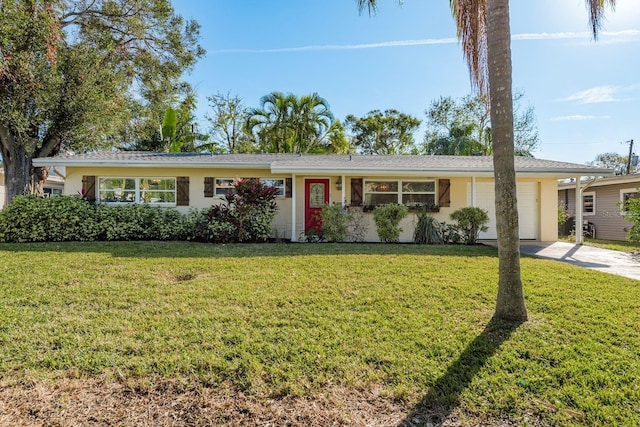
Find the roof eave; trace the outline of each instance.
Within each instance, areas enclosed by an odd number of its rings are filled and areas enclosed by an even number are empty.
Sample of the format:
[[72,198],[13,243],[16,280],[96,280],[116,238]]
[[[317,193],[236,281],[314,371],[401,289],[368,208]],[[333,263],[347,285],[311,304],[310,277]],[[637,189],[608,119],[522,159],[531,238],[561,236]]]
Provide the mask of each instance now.
[[247,169],[270,169],[272,163],[268,162],[263,163],[249,162],[237,162],[233,163],[225,162],[161,162],[155,162],[136,160],[129,161],[123,160],[79,160],[65,159],[43,158],[33,159],[33,165],[39,167],[54,166],[77,167],[102,167],[125,168],[131,167],[150,168],[187,168],[191,169],[196,168],[200,169],[205,168],[234,169],[240,168]]

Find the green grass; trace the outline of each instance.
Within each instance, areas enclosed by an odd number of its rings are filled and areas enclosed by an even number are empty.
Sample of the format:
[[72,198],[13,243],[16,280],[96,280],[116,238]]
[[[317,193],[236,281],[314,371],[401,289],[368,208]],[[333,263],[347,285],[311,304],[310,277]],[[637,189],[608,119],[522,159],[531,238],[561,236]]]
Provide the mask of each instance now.
[[331,385],[352,388],[382,387],[384,395],[405,401],[408,406],[436,403],[459,406],[464,412],[486,418],[535,416],[553,425],[640,425],[640,282],[546,260],[522,258],[522,274],[531,320],[514,328],[490,322],[497,292],[497,252],[491,247],[336,244],[205,245],[201,244],[148,242],[137,243],[0,244],[0,296],[0,381],[8,383],[37,378],[112,376],[119,380],[144,381],[160,377],[208,387],[225,384],[256,396],[311,395]]

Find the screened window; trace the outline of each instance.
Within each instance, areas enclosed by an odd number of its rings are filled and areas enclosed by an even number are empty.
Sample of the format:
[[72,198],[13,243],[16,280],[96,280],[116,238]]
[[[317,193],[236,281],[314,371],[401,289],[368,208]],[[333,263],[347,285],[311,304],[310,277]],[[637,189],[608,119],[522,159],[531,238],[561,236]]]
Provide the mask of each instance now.
[[400,203],[398,181],[365,181],[365,204],[370,205],[376,205],[396,203]]
[[411,206],[430,205],[435,205],[436,199],[436,181],[408,181],[386,180],[367,180],[364,185],[365,189],[365,205],[379,205],[395,203]]
[[[226,194],[230,192],[234,193],[235,191],[234,183],[238,178],[215,178],[215,195],[221,197],[225,196]],[[259,181],[265,185],[275,187],[278,189],[278,196],[285,197],[285,179],[279,178],[260,178]]]
[[264,185],[274,187],[278,189],[278,196],[280,196],[284,197],[285,195],[285,179],[261,178],[260,180]]
[[233,193],[236,191],[234,185],[235,179],[231,178],[216,178],[215,183],[215,196],[224,196],[230,192]]
[[624,215],[624,209],[628,201],[632,199],[640,199],[640,189],[637,189],[632,188],[628,189],[624,189],[620,190],[620,202],[621,210]]
[[595,215],[596,209],[595,211],[596,199],[595,192],[584,192],[583,195],[583,214],[586,216],[590,216]]
[[105,203],[145,203],[153,205],[166,206],[174,206],[176,203],[176,178],[142,178],[120,177],[100,177],[98,184],[98,201]]
[[403,181],[402,186],[402,204],[411,206],[418,205],[435,205],[435,181]]

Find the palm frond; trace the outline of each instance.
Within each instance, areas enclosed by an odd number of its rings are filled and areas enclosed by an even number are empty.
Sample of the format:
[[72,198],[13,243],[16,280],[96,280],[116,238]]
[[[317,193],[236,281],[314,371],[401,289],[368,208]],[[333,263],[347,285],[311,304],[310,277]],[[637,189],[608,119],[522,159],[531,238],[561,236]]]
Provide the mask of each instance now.
[[453,16],[456,21],[457,35],[462,45],[464,56],[470,72],[472,86],[478,88],[480,94],[488,94],[487,43],[487,0],[450,0],[450,5]]
[[616,0],[587,0],[587,7],[589,10],[589,18],[592,32],[594,39],[597,39],[598,33],[602,26],[602,21],[604,17],[605,9],[607,5],[613,10],[615,10]]
[[366,8],[368,11],[369,15],[374,15],[377,10],[377,1],[375,0],[357,0],[358,10],[359,8],[360,13],[362,13]]

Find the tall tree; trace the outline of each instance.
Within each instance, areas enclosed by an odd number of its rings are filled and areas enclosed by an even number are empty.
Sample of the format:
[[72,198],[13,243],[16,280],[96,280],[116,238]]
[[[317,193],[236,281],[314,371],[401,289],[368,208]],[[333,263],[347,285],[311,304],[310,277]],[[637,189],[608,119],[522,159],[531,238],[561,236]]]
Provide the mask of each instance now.
[[353,115],[348,115],[345,120],[346,127],[352,133],[352,143],[362,154],[394,155],[415,153],[415,147],[413,133],[417,130],[421,123],[419,119],[393,109],[388,109],[383,112],[379,110],[372,110],[365,116],[360,118]]
[[343,123],[339,120],[334,120],[329,131],[328,137],[324,145],[324,149],[323,151],[329,154],[347,154],[352,153],[353,149],[345,133],[345,129]]
[[245,107],[241,98],[237,96],[233,96],[229,93],[226,94],[218,93],[207,98],[211,112],[212,113],[205,115],[211,126],[210,130],[212,151],[218,151],[231,153],[256,152],[256,148],[252,143],[250,137],[244,130],[244,126],[247,120],[249,110]]
[[[121,141],[117,147],[118,149],[128,151],[183,152],[190,151],[201,151],[207,147],[206,142],[208,135],[200,133],[194,112],[196,108],[196,99],[194,94],[190,92],[177,106],[168,99],[164,99],[151,102],[147,101],[134,100],[131,109],[131,118],[122,132]],[[170,125],[171,129],[164,125]]]
[[[625,175],[627,171],[628,161],[629,161],[628,157],[614,152],[605,152],[597,155],[594,161],[589,162],[589,164],[601,167],[614,169],[615,175]],[[631,162],[630,173],[637,173],[639,168]]]
[[[515,167],[514,166],[514,137],[509,2],[508,0],[450,0],[451,9],[456,22],[458,34],[474,85],[479,89],[480,93],[489,95],[495,183],[496,222],[499,259],[499,285],[495,315],[499,319],[519,321],[526,320],[527,315],[520,273],[520,259]],[[615,7],[615,0],[586,0],[590,15],[590,20],[594,39],[597,35],[606,5]],[[367,7],[370,13],[376,9],[377,0],[357,0],[360,11]]]
[[[427,127],[424,140],[423,151],[427,154],[470,155],[474,154],[489,155],[493,153],[491,133],[489,103],[487,97],[477,94],[457,99],[450,97],[442,97],[434,101],[426,112],[427,120]],[[538,146],[539,140],[534,111],[532,105],[522,109],[519,103],[523,97],[523,93],[516,93],[514,97],[514,147],[516,155],[531,157]]]
[[176,87],[182,72],[191,67],[204,52],[198,43],[198,25],[193,21],[185,21],[174,12],[169,0],[3,0],[0,4],[0,149],[6,177],[7,201],[42,184],[42,174],[32,169],[32,158],[54,155],[63,149],[81,151],[105,147],[116,143],[130,119],[129,110],[135,91],[138,96],[155,81],[158,87]]
[[322,148],[331,130],[334,119],[327,101],[315,93],[298,97],[292,94],[285,94],[281,92],[273,92],[260,99],[260,107],[249,110],[246,128],[253,136],[260,149],[267,152],[286,153],[303,153],[323,151]]

